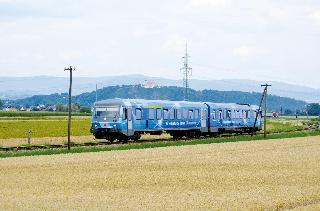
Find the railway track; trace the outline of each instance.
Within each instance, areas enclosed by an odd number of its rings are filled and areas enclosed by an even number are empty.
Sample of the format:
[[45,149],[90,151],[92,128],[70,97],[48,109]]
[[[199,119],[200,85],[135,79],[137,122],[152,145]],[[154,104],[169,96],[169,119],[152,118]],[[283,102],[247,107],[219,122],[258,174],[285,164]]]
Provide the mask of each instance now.
[[[103,146],[112,146],[128,144],[139,143],[157,143],[164,142],[185,141],[190,141],[194,139],[190,138],[182,139],[177,140],[172,138],[169,139],[164,139],[148,140],[128,141],[127,143],[123,143],[118,141],[112,143],[108,141],[85,142],[83,143],[71,143],[72,148],[73,147],[91,147],[98,146],[96,147]],[[66,148],[69,146],[66,144],[47,144],[45,145],[31,145],[8,147],[0,147],[0,152],[20,151],[25,150],[25,151],[29,150],[33,150],[54,149],[61,149]],[[293,132],[304,131],[313,131],[316,129],[310,129],[306,130],[285,131],[277,132],[271,132],[267,133],[268,135],[279,134],[284,134]],[[233,134],[221,134],[214,138],[228,137],[246,136],[250,136],[250,134],[241,135]],[[196,139],[205,139],[212,138],[214,137],[200,137]]]

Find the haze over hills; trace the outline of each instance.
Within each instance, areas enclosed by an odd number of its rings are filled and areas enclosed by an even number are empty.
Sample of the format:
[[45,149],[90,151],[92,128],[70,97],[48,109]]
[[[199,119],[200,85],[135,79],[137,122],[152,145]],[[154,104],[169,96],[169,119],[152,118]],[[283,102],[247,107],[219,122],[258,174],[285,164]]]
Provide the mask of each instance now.
[[[183,100],[184,92],[184,88],[173,86],[166,86],[151,88],[146,88],[140,85],[124,85],[120,86],[111,86],[100,89],[98,89],[98,100],[116,98],[160,99],[165,100]],[[258,105],[261,97],[261,93],[253,92],[227,91],[206,90],[198,91],[190,89],[189,98],[190,101],[205,102],[236,103],[246,103]],[[282,106],[284,113],[287,110],[295,111],[304,109],[306,104],[304,101],[301,101],[290,98],[268,95],[268,111],[276,111],[280,112]],[[16,105],[24,106],[41,104],[48,105],[48,104],[53,105],[58,103],[67,104],[68,100],[68,96],[65,92],[64,94],[38,95],[27,98],[14,101]],[[92,106],[95,101],[96,97],[95,91],[92,91],[73,96],[73,102],[78,103],[83,106]]]
[[[0,77],[0,99],[20,99],[36,95],[46,95],[54,93],[67,93],[69,80],[67,77],[39,76],[34,77]],[[117,85],[130,85],[145,84],[146,81],[153,82],[160,86],[181,86],[182,82],[181,80],[170,79],[140,75],[127,75],[123,76],[91,77],[74,77],[73,84],[73,94],[76,95],[86,92],[94,91],[96,83],[99,88]],[[191,89],[199,90],[210,89],[214,90],[227,91],[259,92],[262,91],[260,84],[265,83],[260,81],[237,79],[213,80],[206,80],[190,79]],[[320,102],[320,90],[304,86],[295,85],[281,82],[269,81],[273,85],[270,89],[269,93],[273,95],[292,98],[309,102]]]

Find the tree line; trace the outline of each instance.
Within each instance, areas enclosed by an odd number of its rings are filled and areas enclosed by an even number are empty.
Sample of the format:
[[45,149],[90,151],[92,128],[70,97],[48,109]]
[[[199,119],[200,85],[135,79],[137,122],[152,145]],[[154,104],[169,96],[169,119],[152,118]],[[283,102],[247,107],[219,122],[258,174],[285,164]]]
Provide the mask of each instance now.
[[[101,100],[115,98],[132,98],[149,99],[172,100],[183,100],[184,96],[184,88],[182,87],[169,86],[150,88],[146,88],[140,85],[125,85],[121,86],[113,86],[105,87],[97,91],[98,100]],[[205,102],[232,103],[245,103],[258,105],[261,98],[261,93],[254,92],[228,91],[206,90],[197,90],[189,89],[189,101]],[[280,112],[282,107],[282,113],[295,114],[297,110],[301,111],[305,110],[307,104],[306,102],[285,97],[281,97],[273,95],[268,95],[268,112]],[[68,102],[68,93],[57,94],[45,95],[39,95],[14,101],[13,103],[17,105],[27,105],[46,104],[57,105],[56,107],[60,110],[66,110],[65,106]],[[91,107],[96,99],[96,91],[91,92],[87,92],[79,95],[73,96],[72,100],[75,105],[73,106],[87,107]]]

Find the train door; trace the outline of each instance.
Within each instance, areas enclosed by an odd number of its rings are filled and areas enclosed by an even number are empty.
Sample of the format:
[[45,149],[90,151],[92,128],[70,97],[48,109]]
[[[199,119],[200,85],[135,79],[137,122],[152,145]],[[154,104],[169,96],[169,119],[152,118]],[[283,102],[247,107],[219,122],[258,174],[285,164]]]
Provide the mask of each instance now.
[[207,110],[205,108],[201,108],[201,128],[202,130],[207,128]]
[[154,129],[156,126],[156,121],[155,108],[148,108],[148,112],[146,113],[148,113],[147,124],[147,128],[150,130]]
[[128,136],[133,135],[133,129],[132,114],[132,108],[129,108],[128,106],[127,111],[127,116],[128,114],[127,119],[127,134]]

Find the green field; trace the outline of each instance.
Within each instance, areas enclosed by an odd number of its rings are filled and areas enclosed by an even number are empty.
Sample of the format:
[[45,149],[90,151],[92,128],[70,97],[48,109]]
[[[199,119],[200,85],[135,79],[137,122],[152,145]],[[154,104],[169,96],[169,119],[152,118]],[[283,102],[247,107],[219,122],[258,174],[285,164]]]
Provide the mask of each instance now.
[[[39,119],[35,118],[23,119],[11,119],[13,120],[5,119],[0,119],[0,139],[17,138],[26,138],[28,129],[31,129],[32,133],[31,134],[32,137],[63,137],[67,136],[67,118],[61,118]],[[81,136],[90,135],[90,118],[73,118],[71,128],[71,136]]]
[[304,129],[303,121],[291,120],[284,119],[278,118],[280,119],[268,119],[267,124],[267,131],[272,133],[273,132],[290,132]]
[[[56,116],[52,117],[48,116],[34,116],[32,117],[0,117],[0,139],[19,138],[26,138],[28,129],[31,129],[32,133],[32,137],[38,138],[43,137],[63,137],[67,136],[67,117]],[[279,118],[280,119],[269,119],[267,124],[268,128],[268,132],[287,132],[305,129],[303,124],[306,124],[306,120],[302,120],[298,121]],[[72,127],[71,136],[82,136],[91,135],[89,131],[90,127],[90,117],[72,117]]]
[[[68,116],[68,113],[66,112],[55,112],[37,111],[24,112],[16,111],[0,111],[0,117],[37,117],[54,116]],[[91,116],[91,114],[89,113],[80,113],[76,112],[71,114],[74,116]]]

